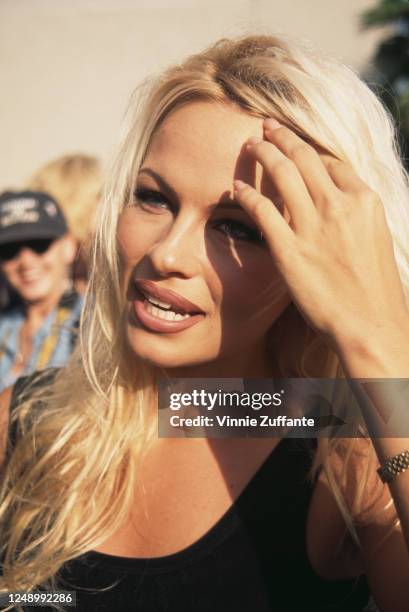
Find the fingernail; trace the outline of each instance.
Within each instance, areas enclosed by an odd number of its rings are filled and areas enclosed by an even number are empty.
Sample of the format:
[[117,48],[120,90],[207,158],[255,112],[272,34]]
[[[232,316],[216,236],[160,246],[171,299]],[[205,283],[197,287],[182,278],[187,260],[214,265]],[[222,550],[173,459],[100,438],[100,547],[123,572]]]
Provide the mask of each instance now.
[[272,118],[269,118],[264,121],[264,127],[268,130],[274,130],[282,126],[276,119]]
[[234,188],[236,191],[240,191],[244,189],[246,187],[246,183],[240,180],[234,180]]
[[263,140],[262,138],[257,136],[253,136],[248,139],[246,144],[249,145],[253,145],[258,143],[262,141]]

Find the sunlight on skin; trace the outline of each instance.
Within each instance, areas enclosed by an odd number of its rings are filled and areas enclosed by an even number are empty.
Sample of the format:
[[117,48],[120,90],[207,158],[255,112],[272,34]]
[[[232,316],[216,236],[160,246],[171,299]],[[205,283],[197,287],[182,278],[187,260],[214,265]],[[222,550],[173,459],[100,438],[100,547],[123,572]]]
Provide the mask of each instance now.
[[[134,204],[124,209],[118,224],[118,241],[120,245],[125,284],[130,290],[128,304],[130,314],[133,310],[132,286],[135,280],[151,280],[159,289],[170,290],[194,303],[204,314],[195,324],[179,333],[156,333],[139,324],[132,315],[128,317],[127,335],[132,350],[140,356],[164,368],[192,377],[198,368],[205,368],[207,377],[227,373],[231,376],[242,376],[258,371],[270,375],[271,369],[270,360],[266,360],[265,343],[271,327],[290,302],[282,277],[275,268],[273,258],[266,244],[256,238],[258,226],[233,197],[233,183],[236,177],[249,181],[272,198],[277,198],[271,182],[266,180],[261,166],[252,159],[246,148],[247,139],[262,131],[262,120],[245,114],[226,105],[200,102],[186,106],[170,115],[153,136],[137,180],[137,196]],[[237,329],[245,329],[247,334],[237,334]]]

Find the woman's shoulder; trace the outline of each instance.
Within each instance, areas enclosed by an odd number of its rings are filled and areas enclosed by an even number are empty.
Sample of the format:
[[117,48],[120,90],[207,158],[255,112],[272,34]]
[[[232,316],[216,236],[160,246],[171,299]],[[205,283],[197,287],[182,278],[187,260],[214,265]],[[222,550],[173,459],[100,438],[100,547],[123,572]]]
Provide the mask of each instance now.
[[366,552],[380,542],[380,537],[387,539],[396,525],[396,513],[388,487],[381,482],[376,470],[379,464],[370,439],[364,438],[338,440],[336,444],[331,444],[323,458],[322,467],[317,478],[309,510],[307,538],[310,559],[317,573],[327,579],[335,579],[364,573],[367,561]]
[[323,485],[329,487],[332,491],[337,490],[345,504],[345,508],[357,527],[369,524],[375,520],[379,521],[382,514],[382,520],[390,521],[390,513],[384,511],[386,506],[391,507],[391,497],[389,489],[380,479],[378,474],[379,462],[371,440],[365,437],[349,439],[341,439],[328,454],[327,469],[323,469],[320,475],[320,480]]

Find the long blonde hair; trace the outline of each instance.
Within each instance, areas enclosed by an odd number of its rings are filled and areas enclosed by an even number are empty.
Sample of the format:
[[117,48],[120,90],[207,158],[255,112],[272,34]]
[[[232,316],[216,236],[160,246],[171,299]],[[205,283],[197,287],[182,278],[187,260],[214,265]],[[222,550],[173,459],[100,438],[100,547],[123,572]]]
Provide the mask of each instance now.
[[[142,85],[132,98],[125,133],[106,187],[93,249],[91,278],[81,325],[80,342],[67,367],[57,375],[54,384],[24,395],[11,418],[18,424],[20,438],[7,466],[0,501],[0,513],[4,563],[1,586],[10,590],[26,589],[52,579],[66,561],[96,547],[117,529],[127,516],[133,495],[141,452],[155,436],[156,381],[160,372],[130,354],[123,333],[124,300],[115,231],[121,210],[129,201],[136,175],[154,132],[172,111],[195,100],[202,100],[233,103],[251,115],[259,117],[275,117],[311,143],[352,164],[363,180],[381,196],[394,240],[395,254],[406,296],[409,290],[408,253],[409,235],[408,181],[400,163],[392,121],[372,92],[351,70],[335,61],[322,58],[295,42],[288,42],[281,36],[254,36],[235,40],[223,40]],[[342,373],[337,357],[304,321],[291,304],[273,328],[275,340],[291,330],[297,336],[298,352],[281,356],[280,367],[283,376],[340,377]],[[338,441],[319,439],[314,469],[324,465],[347,521],[349,516],[328,461],[331,449]]]

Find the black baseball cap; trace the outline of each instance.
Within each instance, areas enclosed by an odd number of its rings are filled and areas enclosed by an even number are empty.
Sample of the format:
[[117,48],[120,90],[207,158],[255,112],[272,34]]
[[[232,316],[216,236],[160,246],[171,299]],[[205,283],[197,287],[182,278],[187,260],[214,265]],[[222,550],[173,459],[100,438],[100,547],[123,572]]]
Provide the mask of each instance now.
[[0,194],[0,244],[36,239],[55,239],[61,237],[69,231],[63,212],[57,203],[50,195],[41,192],[27,191],[15,192],[9,191]]

